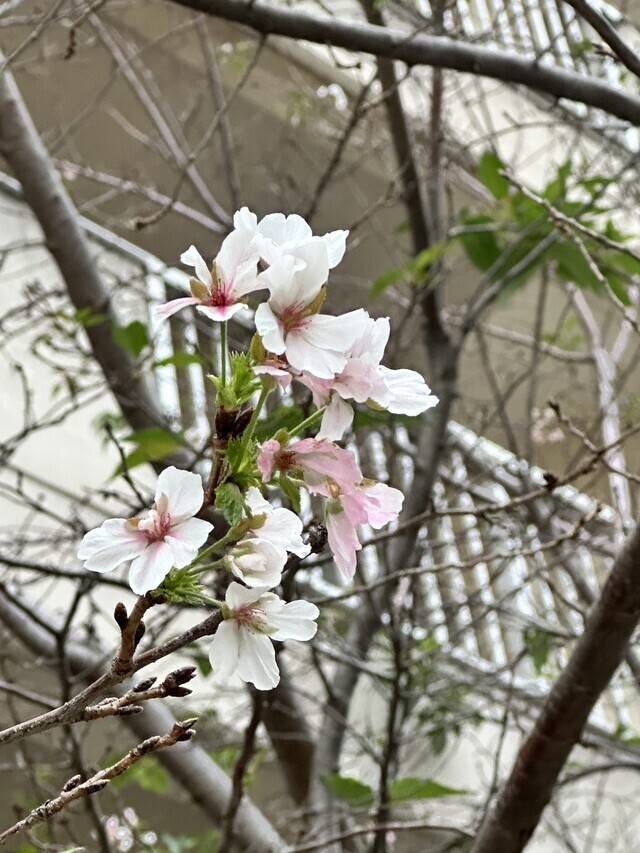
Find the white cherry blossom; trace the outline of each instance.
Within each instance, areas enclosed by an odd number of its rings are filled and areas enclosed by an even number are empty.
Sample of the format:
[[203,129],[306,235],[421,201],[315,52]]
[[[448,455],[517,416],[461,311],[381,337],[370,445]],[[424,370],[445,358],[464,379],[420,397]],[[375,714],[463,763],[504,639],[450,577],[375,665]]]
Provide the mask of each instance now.
[[78,555],[88,570],[100,573],[110,572],[124,563],[130,563],[129,583],[134,593],[141,595],[158,587],[173,567],[180,568],[190,564],[214,527],[211,523],[194,517],[201,507],[204,499],[202,484],[199,475],[171,467],[163,470],[158,479],[153,507],[141,516],[128,519],[119,518],[106,520],[100,527],[88,532],[80,544]]
[[328,268],[332,269],[340,263],[346,250],[346,239],[349,232],[345,230],[337,230],[321,236],[314,236],[311,228],[302,216],[295,214],[285,215],[281,213],[268,214],[259,221],[255,213],[251,212],[246,206],[234,214],[234,227],[238,230],[259,238],[261,247],[261,254],[267,262],[271,263],[282,254],[297,256],[300,249],[312,242],[322,246],[326,253]]
[[192,296],[178,298],[161,305],[156,309],[159,316],[165,320],[186,306],[194,305],[198,311],[213,321],[223,322],[229,319],[240,310],[246,307],[243,298],[252,292],[265,287],[258,277],[258,262],[260,257],[256,240],[245,233],[237,230],[231,232],[222,243],[211,270],[195,246],[191,245],[181,256],[181,262],[185,265],[194,268],[197,278],[191,279],[191,288]]
[[301,269],[297,258],[290,255],[282,255],[261,275],[270,292],[269,301],[259,305],[255,315],[256,327],[266,350],[276,355],[286,354],[288,364],[296,370],[303,371],[320,378],[330,379],[343,370],[347,362],[346,354],[364,331],[368,315],[362,308],[337,317],[317,313],[316,301],[328,275],[326,255],[321,245],[310,243],[299,250],[298,256],[306,263]]
[[216,676],[226,678],[236,673],[243,681],[251,683],[259,690],[269,690],[277,686],[280,676],[272,640],[310,640],[317,631],[316,620],[319,614],[318,608],[312,603],[302,600],[287,603],[274,594],[263,589],[248,589],[233,581],[227,589],[223,611],[224,620],[217,629],[210,647],[209,659]]

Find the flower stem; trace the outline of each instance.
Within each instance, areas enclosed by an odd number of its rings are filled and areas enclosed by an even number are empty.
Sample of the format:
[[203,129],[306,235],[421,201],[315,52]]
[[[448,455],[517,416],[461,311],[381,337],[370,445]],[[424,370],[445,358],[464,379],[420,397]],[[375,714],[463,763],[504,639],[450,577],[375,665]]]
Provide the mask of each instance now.
[[266,400],[271,390],[266,383],[263,383],[258,400],[251,416],[251,418],[242,436],[241,443],[243,457],[247,446],[253,435],[259,418],[260,413]]
[[226,384],[227,365],[228,355],[227,320],[221,323],[220,336],[220,351],[221,373],[221,380],[222,386]]
[[289,433],[291,437],[298,435],[321,419],[327,407],[324,406],[318,409],[292,429]]

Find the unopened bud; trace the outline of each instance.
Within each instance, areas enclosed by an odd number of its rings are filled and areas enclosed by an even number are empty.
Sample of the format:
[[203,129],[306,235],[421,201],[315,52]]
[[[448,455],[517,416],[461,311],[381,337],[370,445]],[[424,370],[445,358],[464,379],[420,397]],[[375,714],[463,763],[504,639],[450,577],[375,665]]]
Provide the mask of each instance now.
[[167,689],[167,695],[173,697],[184,697],[192,693],[191,689],[179,686],[175,686]]
[[193,666],[186,666],[172,672],[171,674],[176,680],[177,684],[183,684],[193,679],[196,675],[197,667]]
[[140,755],[144,755],[156,748],[160,740],[160,736],[154,736],[147,739],[138,745],[137,751]]
[[102,790],[106,787],[108,783],[108,779],[102,779],[89,784],[83,786],[83,789],[87,795],[91,795],[97,793]]
[[62,792],[67,792],[72,790],[76,788],[82,781],[82,774],[76,774],[69,779],[62,787]]
[[140,622],[136,630],[134,638],[134,645],[136,648],[144,636],[146,629],[145,622]]
[[139,713],[143,711],[143,707],[140,705],[128,705],[130,706],[125,706],[119,709],[117,713],[118,716],[131,716]]
[[157,677],[150,677],[140,682],[132,688],[133,692],[137,693],[144,692],[148,690],[156,683]]
[[178,742],[185,742],[190,740],[196,733],[194,729],[187,729],[180,734],[177,739]]
[[118,602],[114,609],[114,619],[121,631],[125,630],[128,623],[128,613],[124,603]]

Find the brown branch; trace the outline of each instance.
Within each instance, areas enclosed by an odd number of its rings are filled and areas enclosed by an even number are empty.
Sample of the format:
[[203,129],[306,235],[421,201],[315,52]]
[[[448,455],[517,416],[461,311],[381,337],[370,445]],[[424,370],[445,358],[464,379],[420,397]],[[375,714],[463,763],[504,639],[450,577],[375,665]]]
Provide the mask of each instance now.
[[611,23],[595,8],[586,0],[563,0],[569,5],[597,32],[613,53],[631,72],[640,78],[640,58],[635,50],[623,40]]
[[[232,790],[230,779],[203,749],[194,744],[184,744],[174,749],[161,751],[157,758],[211,820],[218,824],[226,813]],[[31,608],[17,606],[0,590],[0,619],[17,639],[39,657],[50,658],[58,654],[55,639],[42,625],[50,625],[52,621],[49,614],[34,614]],[[236,835],[247,848],[258,853],[284,853],[286,846],[269,822],[246,795],[241,801],[235,823]],[[158,731],[169,730],[176,722],[167,707],[162,702],[147,704],[144,713],[123,717],[123,723],[142,739],[157,735]],[[65,653],[70,671],[86,680],[93,677],[103,667],[105,655],[85,647],[66,642]],[[195,639],[203,635],[204,622],[182,636],[189,634]],[[138,657],[144,661],[156,650]],[[116,685],[113,692],[118,693],[123,689]]]
[[225,816],[223,834],[219,847],[220,851],[231,851],[234,844],[234,825],[237,812],[244,793],[244,780],[249,764],[254,753],[256,733],[261,720],[262,698],[260,693],[254,692],[252,697],[253,701],[253,710],[248,724],[245,731],[242,748],[234,767],[232,778],[232,792],[228,808]]
[[57,797],[48,800],[33,810],[24,818],[0,834],[0,846],[4,846],[8,839],[29,829],[36,824],[47,820],[69,806],[75,800],[90,796],[102,790],[110,780],[125,773],[129,768],[147,755],[175,745],[176,743],[190,740],[195,732],[191,727],[196,722],[195,718],[179,722],[176,722],[167,734],[149,738],[138,744],[117,762],[109,767],[99,771],[83,782],[81,776],[75,776],[68,780]]
[[519,84],[554,97],[584,103],[636,125],[640,124],[640,99],[622,89],[611,86],[599,80],[522,57],[517,54],[438,36],[414,34],[337,17],[323,17],[263,2],[247,2],[243,0],[173,0],[176,4],[245,25],[262,34],[275,34],[402,61],[410,65],[424,65],[458,71],[499,80],[509,84]]
[[472,853],[519,853],[529,841],[551,796],[559,775],[573,748],[578,742],[591,711],[622,661],[640,617],[640,526],[638,526],[617,558],[599,599],[567,664],[548,695],[532,731],[522,745],[512,769],[491,812],[480,829],[472,848]]
[[92,250],[79,222],[79,216],[50,159],[32,120],[12,75],[6,70],[0,79],[0,150],[21,184],[25,199],[36,217],[44,233],[47,245],[64,279],[70,299],[77,310],[90,309],[93,314],[105,316],[102,322],[91,324],[86,329],[93,353],[126,419],[134,429],[142,429],[165,422],[145,381],[131,358],[114,340],[112,333],[115,317],[107,289],[100,275]]

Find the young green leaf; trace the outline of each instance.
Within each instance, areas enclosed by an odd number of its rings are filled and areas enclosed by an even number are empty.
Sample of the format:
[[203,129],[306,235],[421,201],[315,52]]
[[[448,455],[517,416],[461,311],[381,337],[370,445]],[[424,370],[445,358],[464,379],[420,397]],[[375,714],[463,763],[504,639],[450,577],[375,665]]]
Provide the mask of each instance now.
[[360,807],[366,806],[372,803],[374,798],[372,788],[368,785],[354,778],[340,775],[336,773],[331,773],[323,776],[322,781],[329,791],[336,797],[349,803],[350,805]]
[[115,341],[124,349],[135,357],[139,356],[142,351],[150,342],[146,325],[136,320],[125,326],[118,326],[114,324],[112,328],[112,334]]
[[509,188],[509,180],[503,175],[499,173],[505,169],[505,165],[493,151],[486,151],[480,159],[477,169],[477,177],[490,191],[496,199],[502,199],[508,194]]
[[218,486],[216,490],[215,507],[219,510],[230,525],[234,525],[241,520],[243,513],[243,495],[236,483],[226,482]]
[[425,779],[410,777],[394,780],[389,787],[390,799],[394,802],[427,799],[465,794],[469,792],[462,789],[452,788],[441,784],[431,779]]

